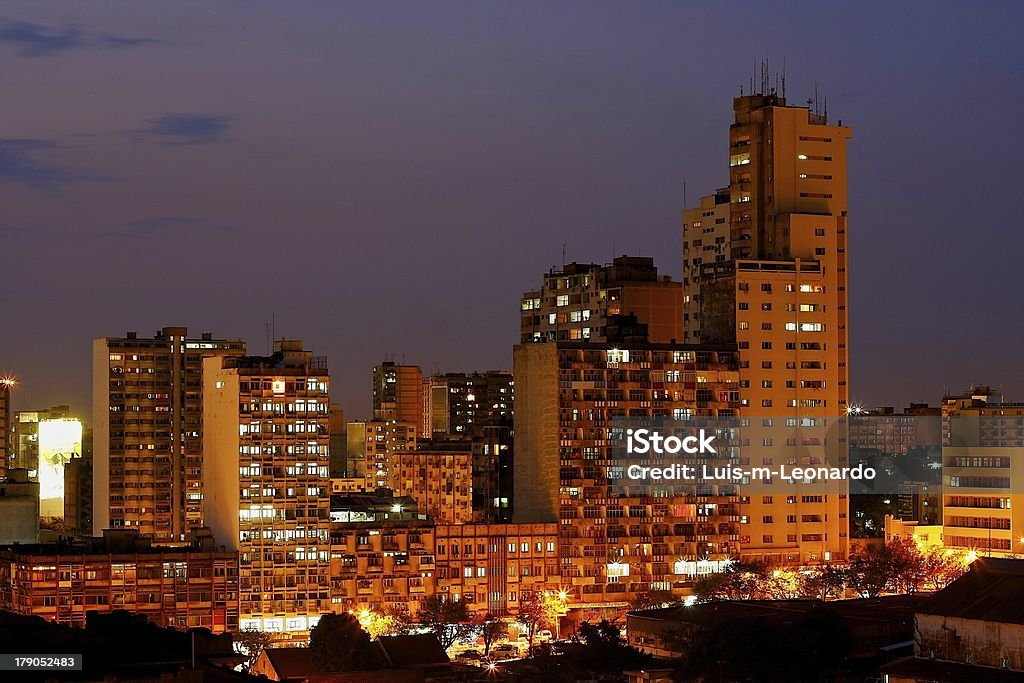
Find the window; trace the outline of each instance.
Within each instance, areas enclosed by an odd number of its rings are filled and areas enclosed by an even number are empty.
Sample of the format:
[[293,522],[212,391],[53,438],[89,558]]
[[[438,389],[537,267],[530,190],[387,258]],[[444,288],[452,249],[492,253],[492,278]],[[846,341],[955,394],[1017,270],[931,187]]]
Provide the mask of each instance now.
[[819,236],[820,237],[825,236],[825,230],[821,228],[817,228],[819,229],[815,229],[815,236]]

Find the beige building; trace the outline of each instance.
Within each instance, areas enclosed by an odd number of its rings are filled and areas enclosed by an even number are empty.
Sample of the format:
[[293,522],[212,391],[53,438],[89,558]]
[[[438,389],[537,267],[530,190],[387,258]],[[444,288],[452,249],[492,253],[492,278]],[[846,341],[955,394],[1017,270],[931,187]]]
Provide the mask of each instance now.
[[740,552],[740,498],[734,487],[671,482],[652,488],[625,486],[621,463],[614,460],[613,448],[622,441],[621,419],[733,417],[739,406],[739,376],[734,349],[629,341],[603,344],[579,342],[518,345],[514,351],[516,391],[515,519],[520,522],[558,522],[562,555],[561,576],[573,605],[623,604],[647,591],[671,591],[682,595],[683,584],[693,578],[688,568],[702,560],[716,564]]
[[436,533],[437,590],[449,599],[465,601],[472,614],[517,614],[520,603],[534,594],[549,592],[560,593],[567,585],[561,575],[557,523],[540,524],[437,524]]
[[605,341],[608,317],[618,315],[635,315],[639,323],[648,325],[648,337],[651,341],[668,343],[682,339],[682,287],[666,275],[659,275],[652,258],[621,256],[608,265],[569,263],[560,270],[545,274],[542,289],[524,293],[521,302],[521,343],[557,341]]
[[[743,459],[764,466],[824,464],[841,467],[847,463],[845,420],[848,396],[846,143],[851,129],[830,124],[819,111],[790,105],[775,93],[742,96],[734,100],[735,121],[730,128],[729,238],[726,259],[699,263],[699,273],[694,273],[695,242],[703,242],[705,225],[688,212],[684,221],[684,276],[697,279],[698,316],[689,318],[687,330],[700,334],[701,343],[736,343],[740,356],[741,412],[751,428]],[[842,482],[808,492],[777,481],[769,494],[747,496],[744,511],[751,524],[742,536],[743,555],[788,564],[844,559],[848,551],[847,488]],[[717,203],[713,219],[723,212]]]
[[0,478],[3,478],[10,467],[10,461],[13,453],[11,436],[12,424],[12,388],[18,383],[12,376],[2,376],[0,380]]
[[203,369],[203,409],[207,488],[204,513],[218,542],[240,552],[240,625],[297,638],[304,637],[321,613],[331,610],[329,591],[330,548],[329,529],[331,480],[329,474],[329,378],[325,360],[304,350],[301,341],[281,340],[270,357],[244,356],[205,359]]
[[93,405],[94,459],[93,515],[95,532],[108,528],[131,528],[158,541],[184,541],[190,528],[203,525],[204,467],[202,440],[202,362],[205,357],[244,354],[244,342],[237,340],[219,340],[204,332],[199,338],[189,337],[185,327],[165,327],[149,340],[130,332],[123,338],[99,338],[93,343]]
[[1024,552],[1024,453],[1024,447],[945,447],[943,451],[943,532],[944,544],[949,547],[975,551],[979,554],[1019,554]]
[[475,521],[473,505],[473,453],[469,442],[462,444],[452,444],[445,448],[440,444],[433,444],[424,450],[410,451],[400,451],[392,454],[387,471],[387,486],[397,495],[409,496],[417,502],[419,512],[440,523],[463,524]]
[[362,475],[367,491],[389,486],[389,475],[395,453],[415,450],[417,442],[417,423],[412,421],[383,420],[349,422],[347,426],[348,460],[350,464],[350,471],[355,473],[356,478]]

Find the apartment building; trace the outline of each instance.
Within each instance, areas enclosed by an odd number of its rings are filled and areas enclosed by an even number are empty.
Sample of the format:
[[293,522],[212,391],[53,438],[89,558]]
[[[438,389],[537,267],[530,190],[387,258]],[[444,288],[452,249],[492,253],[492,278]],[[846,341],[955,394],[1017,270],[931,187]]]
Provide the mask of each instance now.
[[412,421],[383,420],[349,422],[346,427],[348,451],[347,455],[350,477],[363,478],[365,488],[369,490],[389,486],[389,476],[394,454],[416,450],[417,441],[417,423]]
[[477,516],[474,510],[474,455],[471,442],[445,444],[436,442],[420,450],[412,451],[401,451],[393,454],[386,475],[387,487],[399,495],[406,495],[415,500],[420,511],[439,523],[462,524],[473,522]]
[[700,327],[701,271],[702,265],[725,262],[730,259],[731,229],[730,220],[731,214],[730,191],[728,187],[719,189],[713,194],[701,197],[698,207],[684,209],[682,238],[683,333],[682,342],[694,344],[699,343],[701,338]]
[[330,610],[329,581],[330,557],[329,525],[331,484],[329,472],[329,378],[326,360],[304,349],[301,340],[280,340],[271,356],[242,356],[205,359],[203,367],[203,415],[207,476],[206,516],[218,542],[240,553],[240,625],[301,639],[322,612]]
[[390,421],[394,420],[413,423],[419,429],[423,404],[423,377],[419,366],[397,364],[386,360],[373,368],[373,415],[375,420]]
[[0,549],[0,608],[14,613],[34,615],[62,624],[84,627],[87,613],[124,610],[145,616],[154,624],[182,629],[202,627],[217,633],[237,631],[239,627],[239,566],[237,553],[216,551],[211,537],[197,534],[190,546],[162,547],[152,544],[151,539],[140,537],[135,529],[104,530],[103,537],[75,543],[18,545]]
[[562,581],[573,605],[624,604],[641,593],[656,591],[682,592],[689,566],[703,560],[718,563],[739,553],[741,546],[741,498],[735,486],[670,482],[655,486],[623,486],[622,461],[615,460],[613,449],[623,444],[623,421],[667,418],[682,421],[698,418],[734,417],[739,407],[739,372],[734,348],[652,343],[636,339],[603,343],[569,342],[518,345],[514,351],[516,398],[515,520],[523,523],[558,522]]
[[94,529],[131,528],[158,541],[185,541],[190,528],[203,525],[204,471],[202,420],[202,364],[204,358],[244,355],[244,341],[216,339],[208,332],[197,338],[189,337],[186,327],[165,327],[150,339],[140,338],[132,331],[122,338],[97,338],[93,345],[93,384],[94,474],[93,503]]
[[484,427],[511,424],[514,406],[514,383],[511,371],[492,371],[483,372],[435,374],[424,381],[421,439],[439,438],[443,439],[460,436],[471,436]]
[[6,476],[7,469],[11,467],[10,461],[13,452],[11,435],[12,423],[12,389],[16,386],[17,382],[13,376],[0,376],[0,478]]
[[[842,467],[847,463],[846,413],[848,396],[846,143],[851,129],[830,123],[817,106],[789,106],[784,98],[773,91],[734,98],[734,122],[729,129],[729,237],[723,242],[724,190],[703,200],[700,221],[693,210],[684,213],[684,272],[691,301],[687,331],[703,343],[735,343],[740,354],[741,411],[752,429],[742,457],[766,466],[819,464]],[[751,523],[744,556],[792,564],[844,559],[848,551],[848,492],[840,483],[808,492],[779,481],[770,495],[752,495],[744,510]],[[705,259],[704,211],[715,221],[713,261]]]
[[619,256],[609,265],[571,263],[545,274],[542,289],[524,293],[521,299],[521,343],[560,341],[605,341],[607,322],[610,316],[634,315],[641,324],[647,324],[649,341],[668,343],[683,339],[682,314],[682,285],[666,275],[659,275],[652,257]]

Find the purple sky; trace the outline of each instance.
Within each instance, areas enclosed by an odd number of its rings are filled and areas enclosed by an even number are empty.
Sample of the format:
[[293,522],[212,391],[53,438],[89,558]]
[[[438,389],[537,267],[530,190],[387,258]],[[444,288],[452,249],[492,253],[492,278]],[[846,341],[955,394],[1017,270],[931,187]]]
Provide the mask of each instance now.
[[998,384],[1010,399],[1024,400],[1024,306],[1021,290],[1020,164],[1024,151],[1018,128],[1024,105],[1024,5],[1018,2],[826,3],[706,3],[633,2],[397,3],[128,2],[56,3],[33,0],[0,7],[0,247],[5,271],[0,289],[0,370],[19,375],[18,408],[65,403],[88,415],[91,338],[176,325],[249,340],[251,352],[265,351],[265,324],[275,315],[278,336],[299,337],[330,358],[336,398],[354,418],[370,410],[370,368],[387,354],[433,371],[509,368],[518,328],[518,297],[561,259],[607,261],[616,253],[654,255],[660,268],[678,278],[682,179],[692,202],[726,181],[731,100],[760,57],[787,64],[790,101],[804,101],[817,82],[828,98],[830,116],[852,126],[850,204],[852,398],[869,405],[929,401],[974,381]]

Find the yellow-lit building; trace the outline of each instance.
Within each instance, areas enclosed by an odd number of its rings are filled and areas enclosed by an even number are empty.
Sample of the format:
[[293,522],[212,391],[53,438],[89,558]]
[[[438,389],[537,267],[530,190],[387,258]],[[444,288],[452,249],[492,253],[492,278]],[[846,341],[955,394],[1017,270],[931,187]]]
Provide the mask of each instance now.
[[22,545],[0,549],[0,608],[14,613],[35,615],[61,624],[85,627],[87,613],[123,610],[146,616],[152,624],[182,629],[202,627],[217,633],[237,631],[239,626],[239,578],[237,553],[215,550],[212,538],[199,536],[189,547],[159,547],[151,544],[151,539],[139,537],[135,530],[107,530],[102,538],[87,539],[79,544]]
[[[734,122],[730,129],[728,246],[722,249],[727,258],[692,266],[707,227],[690,212],[684,213],[684,277],[696,279],[698,314],[691,305],[687,331],[698,332],[701,343],[736,343],[740,356],[741,412],[752,437],[743,449],[743,459],[762,466],[826,464],[841,467],[847,463],[845,416],[848,398],[847,221],[846,145],[851,129],[830,123],[819,109],[789,105],[775,92],[738,97],[734,101]],[[749,523],[741,541],[744,556],[793,565],[846,558],[848,551],[848,499],[845,481],[816,486],[813,492],[776,482],[771,493],[746,496],[743,508]],[[716,199],[713,219],[721,218],[723,209]]]
[[245,354],[243,341],[215,339],[208,332],[192,339],[184,327],[166,327],[147,340],[130,331],[124,338],[99,338],[93,342],[93,410],[94,452],[93,520],[95,534],[106,528],[131,528],[160,542],[186,540],[189,529],[203,525],[204,463],[202,443],[202,358]]
[[206,358],[203,369],[203,403],[204,443],[207,462],[207,491],[204,513],[218,543],[240,552],[240,626],[302,638],[321,613],[331,610],[329,578],[330,560],[329,524],[331,481],[329,474],[329,380],[325,359],[313,357],[298,340],[277,341],[272,356]]
[[415,450],[417,442],[417,423],[412,421],[384,420],[363,421],[349,422],[347,426],[348,460],[351,471],[363,476],[366,490],[389,486],[389,475],[394,454],[400,452]]
[[517,522],[558,522],[562,580],[573,605],[623,604],[645,592],[684,592],[683,584],[693,578],[690,566],[704,560],[714,567],[740,551],[740,498],[734,487],[677,482],[627,488],[622,481],[622,461],[614,460],[614,431],[618,420],[668,418],[677,420],[735,416],[739,405],[739,373],[734,348],[651,343],[637,340],[608,343],[566,342],[518,345],[513,352],[516,387],[514,517]]
[[560,341],[587,341],[602,342],[606,340],[606,327],[610,316],[635,315],[639,323],[648,325],[649,341],[666,343],[682,340],[682,286],[668,275],[659,275],[652,257],[619,256],[609,265],[569,263],[560,270],[545,274],[542,289],[524,293],[521,299],[521,343]]
[[469,442],[462,444],[454,444],[442,450],[439,443],[424,450],[402,451],[392,454],[387,473],[387,486],[397,495],[409,496],[416,501],[419,511],[440,523],[459,524],[469,523],[475,520],[473,505],[473,453]]

